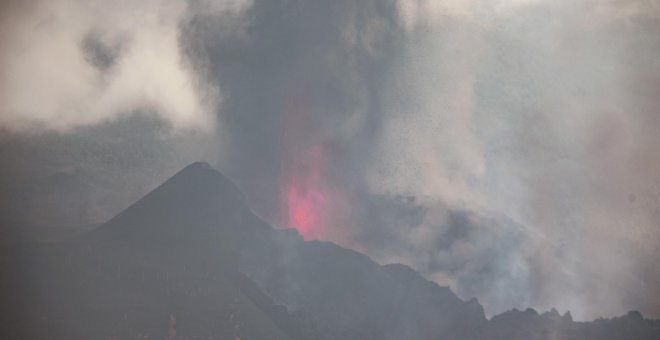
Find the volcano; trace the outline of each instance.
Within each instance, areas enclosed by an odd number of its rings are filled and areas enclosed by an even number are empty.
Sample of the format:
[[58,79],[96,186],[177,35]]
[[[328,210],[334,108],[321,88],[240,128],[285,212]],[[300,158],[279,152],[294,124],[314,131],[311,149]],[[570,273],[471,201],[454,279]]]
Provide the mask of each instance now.
[[427,280],[409,267],[399,264],[379,265],[364,255],[328,242],[307,241],[294,229],[274,229],[252,212],[240,191],[231,181],[207,164],[198,162],[188,166],[109,221],[92,230],[49,241],[15,238],[2,239],[2,267],[6,278],[0,287],[3,305],[0,337],[4,339],[660,339],[660,322],[646,319],[635,311],[618,318],[581,323],[573,321],[569,314],[561,315],[555,311],[540,314],[533,310],[512,311],[487,319],[477,300],[463,301],[450,290]]

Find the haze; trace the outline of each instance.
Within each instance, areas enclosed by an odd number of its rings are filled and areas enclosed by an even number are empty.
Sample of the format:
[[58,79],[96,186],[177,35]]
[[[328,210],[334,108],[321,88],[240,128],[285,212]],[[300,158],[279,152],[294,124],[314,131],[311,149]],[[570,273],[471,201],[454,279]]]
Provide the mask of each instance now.
[[275,226],[296,228],[307,239],[327,240],[365,253],[379,263],[405,263],[441,285],[447,285],[463,299],[478,298],[489,316],[514,308],[568,311],[578,320],[620,315],[634,309],[649,317],[660,317],[660,141],[660,3],[645,0],[299,1],[273,0],[175,0],[121,1],[2,1],[0,12],[0,211],[4,219],[54,227],[103,223],[182,168],[195,160],[206,160],[236,183],[258,215]]

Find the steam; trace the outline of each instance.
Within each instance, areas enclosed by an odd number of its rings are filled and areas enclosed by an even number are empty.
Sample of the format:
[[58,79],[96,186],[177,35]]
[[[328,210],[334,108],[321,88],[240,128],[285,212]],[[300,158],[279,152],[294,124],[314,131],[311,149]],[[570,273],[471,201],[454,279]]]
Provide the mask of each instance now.
[[[658,314],[658,304],[644,298],[657,293],[658,273],[641,273],[640,268],[650,268],[645,259],[657,257],[658,224],[656,209],[657,175],[651,173],[657,162],[649,128],[659,122],[651,118],[659,103],[648,94],[660,72],[660,68],[651,56],[660,52],[658,6],[651,2],[635,1],[614,2],[476,1],[454,5],[420,1],[399,3],[408,38],[406,48],[384,91],[388,94],[380,147],[370,163],[369,190],[376,193],[414,195],[422,209],[443,209],[433,199],[438,198],[450,211],[467,207],[483,216],[504,215],[524,226],[512,235],[506,225],[487,220],[503,243],[514,242],[516,249],[504,252],[497,279],[507,278],[508,285],[493,285],[476,294],[489,311],[502,310],[514,300],[527,300],[540,309],[558,308],[571,310],[579,319],[615,314],[642,306],[647,314]],[[463,277],[447,268],[436,268],[437,280],[451,285],[460,292],[468,286],[487,280],[487,275],[469,282],[453,283]],[[433,225],[423,220],[415,233],[421,233],[420,241],[443,232],[451,221]],[[423,269],[428,260],[418,254],[415,261],[403,248],[398,250],[406,262]],[[471,240],[472,256],[481,259],[480,250],[495,247],[483,240]],[[410,240],[408,245],[428,249],[422,243]],[[513,289],[523,288],[515,299]],[[510,296],[503,302],[498,296]]]

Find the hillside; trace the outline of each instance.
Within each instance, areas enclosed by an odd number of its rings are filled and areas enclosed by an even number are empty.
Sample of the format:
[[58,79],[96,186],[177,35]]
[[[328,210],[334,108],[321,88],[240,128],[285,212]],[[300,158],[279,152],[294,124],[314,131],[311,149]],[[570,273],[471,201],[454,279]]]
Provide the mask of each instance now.
[[327,242],[305,241],[293,230],[275,230],[251,212],[239,190],[231,181],[205,163],[193,163],[102,226],[85,233],[72,233],[57,241],[37,241],[18,238],[4,241],[2,263],[9,279],[3,281],[2,293],[5,323],[0,331],[2,338],[15,339],[439,339],[660,339],[660,322],[646,319],[634,311],[620,318],[584,323],[574,322],[569,314],[562,316],[555,311],[539,314],[535,310],[511,311],[486,320],[482,306],[476,300],[462,301],[450,290],[427,280],[410,268],[399,264],[379,265],[364,255]]

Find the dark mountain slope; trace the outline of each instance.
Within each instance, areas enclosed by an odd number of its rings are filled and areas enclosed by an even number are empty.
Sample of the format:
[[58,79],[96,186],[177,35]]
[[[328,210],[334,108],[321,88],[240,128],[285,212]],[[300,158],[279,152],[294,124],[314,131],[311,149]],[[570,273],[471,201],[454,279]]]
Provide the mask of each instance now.
[[3,272],[8,274],[2,285],[3,318],[0,327],[0,338],[7,339],[229,339],[307,339],[310,332],[302,317],[293,318],[284,307],[275,304],[248,278],[237,271],[233,237],[239,235],[227,230],[238,225],[236,219],[243,205],[232,184],[205,164],[196,163],[185,169],[107,223],[87,234],[74,236],[59,242],[36,242],[17,239],[5,243],[3,254]]
[[[206,163],[197,162],[188,166],[131,206],[93,232],[92,237],[100,242],[108,241],[125,243],[134,247],[157,248],[162,252],[175,251],[179,257],[181,251],[188,251],[192,248],[210,247],[214,249],[230,251],[235,244],[234,240],[227,239],[236,236],[242,217],[250,212],[242,196],[235,185]],[[219,238],[223,243],[209,243],[209,241],[217,242]],[[253,227],[252,224],[241,228]]]
[[337,339],[394,339],[465,338],[480,330],[486,321],[482,308],[478,303],[465,303],[459,299],[447,288],[428,281],[409,268],[401,265],[379,266],[364,255],[327,243],[315,241],[305,242],[293,232],[281,232],[270,241],[260,242],[257,246],[245,247],[241,257],[241,270],[251,277],[269,295],[293,309],[312,316],[315,323],[324,334],[328,334]]
[[[424,279],[409,268],[402,266],[380,266],[364,255],[324,242],[306,242],[294,231],[275,230],[251,213],[240,193],[230,181],[206,164],[195,162],[91,234],[95,248],[127,254],[132,250],[141,252],[141,258],[155,254],[177,266],[184,262],[193,271],[206,271],[213,266],[230,270],[236,268],[249,277],[270,297],[290,310],[306,315],[320,332],[318,336],[345,339],[430,338],[458,333],[463,337],[482,327],[485,321],[483,310],[477,303],[466,304],[445,287],[440,287]],[[124,261],[129,261],[128,256],[123,255]]]
[[634,313],[621,318],[578,324],[555,313],[539,314],[532,310],[507,312],[488,321],[477,300],[464,302],[448,289],[426,280],[409,267],[395,264],[380,266],[364,255],[326,242],[305,242],[294,230],[275,230],[251,213],[237,187],[205,163],[195,163],[187,167],[117,216],[95,230],[57,242],[39,242],[19,240],[4,243],[2,261],[8,279],[2,281],[3,319],[0,338],[15,339],[229,339],[653,339],[660,338],[660,323],[642,318]]
[[293,329],[282,329],[277,322],[288,320],[288,313],[261,294],[253,283],[244,276],[226,269],[217,272],[209,265],[205,271],[201,267],[187,266],[182,262],[175,267],[136,252],[129,252],[115,257],[83,247],[68,245],[64,247],[39,246],[23,252],[19,284],[14,294],[22,298],[17,301],[23,309],[17,324],[8,325],[11,336],[2,337],[8,339],[107,339],[168,338],[174,325],[178,339],[199,339],[270,338],[284,339],[301,338]]

